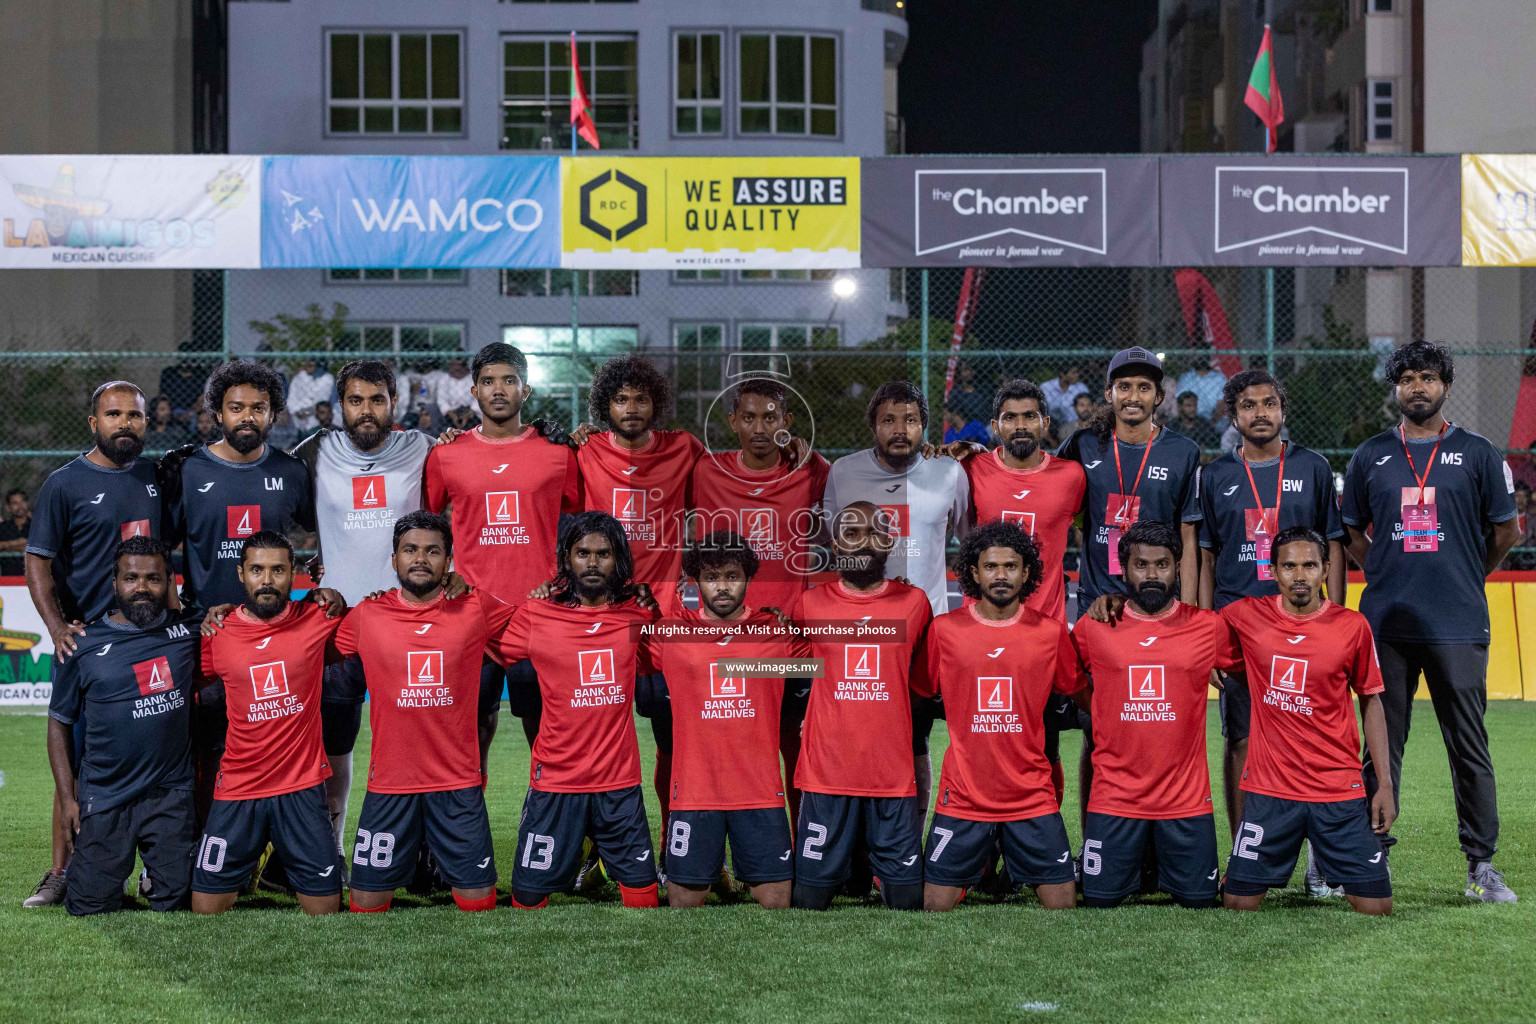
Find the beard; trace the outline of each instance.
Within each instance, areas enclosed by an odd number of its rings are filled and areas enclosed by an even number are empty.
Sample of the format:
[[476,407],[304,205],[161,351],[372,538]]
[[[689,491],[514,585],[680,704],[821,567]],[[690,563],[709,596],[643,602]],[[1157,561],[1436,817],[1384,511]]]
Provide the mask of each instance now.
[[402,589],[416,597],[423,597],[442,585],[444,581],[443,577],[437,576],[421,578],[409,570],[398,577]]
[[595,601],[612,596],[618,589],[619,581],[617,573],[611,573],[598,577],[590,576],[585,574],[572,576],[571,591],[582,601]]
[[1004,607],[1019,597],[1022,587],[1014,587],[1010,584],[1000,583],[992,587],[982,588],[984,598],[999,608]]
[[355,447],[367,451],[379,446],[393,427],[392,419],[377,420],[370,414],[364,414],[355,420],[345,423],[344,428],[349,439]]
[[1444,404],[1446,396],[1443,394],[1439,400],[1428,404],[1419,406],[1405,405],[1403,411],[1405,416],[1416,425],[1422,425],[1439,413]]
[[118,609],[129,622],[139,629],[146,629],[156,624],[166,611],[166,600],[164,596],[157,598],[148,594],[137,594],[125,600],[119,596],[117,600]]
[[1174,598],[1172,589],[1158,581],[1149,581],[1143,583],[1134,590],[1133,595],[1138,605],[1147,612],[1154,615],[1160,612],[1169,605]]
[[118,466],[125,466],[133,461],[142,453],[144,446],[143,437],[125,429],[107,436],[98,432],[95,436],[96,447],[111,461]]
[[843,580],[858,587],[870,587],[884,579],[886,564],[890,553],[879,551],[873,547],[864,547],[846,552],[839,552],[839,574]]
[[242,455],[247,455],[254,451],[264,443],[269,433],[253,426],[249,427],[241,425],[232,432],[228,430],[224,430],[224,439],[234,451]]
[[263,587],[247,597],[244,606],[254,617],[263,620],[270,620],[280,614],[287,606],[286,596],[273,588]]
[[894,469],[903,470],[914,464],[920,455],[920,446],[913,446],[904,452],[896,453],[877,443],[876,449],[880,459]]
[[1004,446],[1009,456],[1019,461],[1028,460],[1039,448],[1038,440],[1033,434],[1020,433],[1011,436],[1005,441]]

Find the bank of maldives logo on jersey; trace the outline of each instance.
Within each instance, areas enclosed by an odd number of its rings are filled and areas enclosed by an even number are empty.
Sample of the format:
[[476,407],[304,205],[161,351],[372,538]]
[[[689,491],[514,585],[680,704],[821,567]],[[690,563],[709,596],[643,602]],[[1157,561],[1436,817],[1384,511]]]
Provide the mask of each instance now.
[[768,544],[773,542],[775,535],[775,511],[771,508],[742,508],[741,513],[741,521],[742,531],[748,544]]
[[168,659],[162,656],[150,660],[136,663],[132,666],[141,695],[147,696],[172,690],[175,686]]
[[721,674],[716,663],[709,663],[710,676],[710,698],[740,698],[745,696],[745,678],[725,676]]
[[878,506],[883,520],[889,534],[893,537],[906,537],[910,535],[909,508],[908,504],[897,504],[891,505],[883,504]]
[[383,475],[352,477],[354,510],[382,509],[387,503],[385,480]]
[[1165,701],[1165,667],[1161,665],[1131,665],[1128,670],[1129,699],[1133,701]]
[[977,708],[980,713],[1012,712],[1013,677],[977,677]]
[[638,522],[646,519],[646,493],[644,489],[615,488],[612,493],[612,516],[622,522]]
[[1300,695],[1304,693],[1308,663],[1307,659],[1299,659],[1277,655],[1273,656],[1269,688],[1291,694]]
[[1003,510],[1001,518],[1003,522],[1016,525],[1032,537],[1034,536],[1035,516],[1034,512]]
[[125,540],[140,536],[151,536],[150,520],[144,519],[120,524],[120,539]]
[[492,526],[503,525],[516,525],[520,523],[519,491],[500,491],[486,493],[486,512],[487,524]]
[[277,661],[251,666],[250,671],[255,701],[263,701],[290,695],[288,679],[287,680],[285,661]]
[[247,538],[261,530],[261,509],[259,505],[236,505],[227,507],[227,535],[229,539],[238,539]]
[[407,651],[408,670],[407,686],[416,687],[438,686],[443,684],[443,652],[439,650],[433,651]]
[[615,683],[614,657],[612,649],[578,651],[578,664],[580,676],[579,686],[609,685]]
[[845,647],[845,667],[844,678],[848,680],[876,680],[880,678],[880,647],[876,645],[866,645],[850,644]]

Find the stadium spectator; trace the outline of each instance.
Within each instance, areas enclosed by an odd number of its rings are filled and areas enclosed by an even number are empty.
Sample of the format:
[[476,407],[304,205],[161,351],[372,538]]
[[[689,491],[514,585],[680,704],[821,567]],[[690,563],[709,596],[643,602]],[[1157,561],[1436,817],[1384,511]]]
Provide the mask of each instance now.
[[476,408],[476,402],[472,392],[474,381],[464,358],[457,356],[449,361],[447,372],[441,375],[436,381],[434,391],[434,401],[440,413],[446,418],[451,413],[460,410],[472,410]]
[[1075,396],[1071,403],[1072,417],[1065,421],[1051,420],[1051,439],[1058,447],[1079,430],[1089,427],[1095,405],[1092,396],[1085,391]]
[[977,421],[985,425],[991,414],[991,404],[989,396],[984,393],[973,365],[967,361],[958,362],[954,385],[945,401],[946,409],[953,408],[962,416],[964,421]]
[[19,488],[13,488],[4,495],[5,518],[0,521],[0,551],[8,553],[0,557],[0,576],[19,576],[23,574],[24,553],[31,525],[31,512],[26,492]]
[[[207,371],[203,364],[184,359],[162,370],[159,385],[159,393],[170,400],[177,421],[188,425],[199,406]],[[186,352],[190,346],[184,341],[179,349]]]
[[1220,439],[1210,419],[1198,412],[1198,397],[1193,391],[1184,391],[1177,396],[1177,416],[1168,424],[1172,429],[1193,441],[1203,450],[1214,449],[1219,445]]
[[268,438],[269,443],[275,448],[285,451],[291,450],[299,439],[299,432],[293,421],[288,409],[284,409],[275,416]]
[[196,421],[196,428],[193,442],[204,445],[214,443],[222,438],[222,432],[211,410],[204,408],[198,411]]
[[428,423],[438,423],[441,419],[441,412],[437,405],[437,391],[439,383],[448,376],[436,360],[426,359],[414,364],[409,375],[410,387],[405,409],[406,415],[419,417],[422,413],[430,411]]
[[315,426],[302,435],[306,438],[315,433],[322,430],[329,430],[334,428],[334,415],[333,406],[330,401],[320,401],[315,403],[314,412],[314,418]]
[[309,357],[303,362],[300,372],[294,375],[288,387],[286,403],[293,420],[293,425],[301,436],[307,436],[317,428],[316,406],[323,401],[329,403],[334,399],[335,387],[334,377],[323,364]]
[[150,403],[150,416],[144,439],[146,450],[157,451],[166,451],[179,447],[187,442],[189,436],[186,427],[176,419],[171,400],[164,395],[157,395]]
[[948,444],[958,440],[973,441],[984,445],[990,442],[990,434],[985,424],[978,419],[967,419],[964,413],[953,405],[948,405],[944,413],[944,443]]
[[459,406],[443,412],[444,426],[462,431],[468,431],[478,425],[481,421],[474,409],[468,406]]
[[[1086,414],[1079,412],[1078,396],[1090,396],[1090,409],[1092,400],[1087,384],[1081,381],[1081,368],[1074,364],[1068,364],[1062,368],[1058,376],[1041,384],[1041,390],[1045,395],[1046,411],[1053,421],[1065,424],[1071,421],[1086,419]],[[1066,431],[1064,435],[1069,437],[1072,431]]]
[[1175,390],[1181,395],[1185,392],[1193,392],[1197,397],[1197,414],[1208,419],[1221,405],[1226,376],[1214,368],[1209,357],[1203,354],[1196,357],[1196,363],[1180,376]]
[[[1523,482],[1516,482],[1514,494],[1518,521],[1521,531],[1521,538],[1517,543],[1517,548],[1527,548],[1536,547],[1536,517],[1529,516],[1529,507],[1532,491],[1530,486]],[[1500,568],[1507,570],[1529,570],[1536,567],[1536,560],[1530,552],[1512,551]],[[0,524],[0,536],[4,535],[4,526]]]

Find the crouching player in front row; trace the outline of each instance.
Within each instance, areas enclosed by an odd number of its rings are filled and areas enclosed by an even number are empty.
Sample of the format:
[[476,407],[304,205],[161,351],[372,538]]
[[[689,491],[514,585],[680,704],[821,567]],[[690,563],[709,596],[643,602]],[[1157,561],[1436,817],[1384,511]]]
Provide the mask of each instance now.
[[1071,633],[1082,673],[1092,681],[1093,768],[1094,784],[1086,815],[1082,856],[1082,886],[1086,906],[1112,908],[1140,889],[1144,860],[1150,852],[1157,863],[1158,887],[1185,908],[1219,906],[1219,865],[1206,749],[1207,694],[1212,668],[1230,670],[1242,663],[1230,628],[1219,614],[1178,601],[1182,541],[1177,526],[1140,519],[1120,538],[1118,556],[1128,594],[1110,597],[1111,623],[1084,615]]
[[959,553],[959,574],[963,592],[975,602],[934,618],[926,642],[926,671],[914,674],[913,690],[921,696],[942,696],[950,731],[924,867],[924,908],[929,911],[950,911],[979,880],[1000,843],[1008,874],[1016,882],[1032,886],[1047,909],[1071,909],[1077,900],[1074,867],[1045,749],[1044,712],[1054,693],[1068,694],[1078,688],[1075,654],[1064,623],[1023,606],[1042,578],[1042,563],[1031,537],[1015,524],[994,521],[968,534]]
[[1392,905],[1387,857],[1379,837],[1387,833],[1397,814],[1391,787],[1380,787],[1367,804],[1360,761],[1360,734],[1349,692],[1358,693],[1366,745],[1375,764],[1387,763],[1387,727],[1380,695],[1384,688],[1370,629],[1364,616],[1321,598],[1328,557],[1327,541],[1309,527],[1298,526],[1281,531],[1273,540],[1273,570],[1280,589],[1279,596],[1249,597],[1227,605],[1221,612],[1240,639],[1253,698],[1249,755],[1240,785],[1246,796],[1224,883],[1224,904],[1231,909],[1257,910],[1268,888],[1287,885],[1304,840],[1310,840],[1318,869],[1329,886],[1341,886],[1354,909],[1365,914],[1389,915]]

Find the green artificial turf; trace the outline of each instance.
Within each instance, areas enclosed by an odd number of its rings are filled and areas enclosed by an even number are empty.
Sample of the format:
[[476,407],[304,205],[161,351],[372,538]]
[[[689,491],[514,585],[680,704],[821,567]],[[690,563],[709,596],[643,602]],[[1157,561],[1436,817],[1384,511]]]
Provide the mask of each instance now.
[[[1428,704],[1422,704],[1405,766],[1404,811],[1392,860],[1397,913],[1388,921],[1355,916],[1341,900],[1310,902],[1294,887],[1272,895],[1260,914],[1178,910],[1160,899],[1112,911],[1043,912],[1031,897],[970,898],[950,915],[901,914],[843,899],[827,914],[763,911],[749,901],[690,912],[624,910],[611,886],[597,902],[558,896],[541,912],[513,912],[504,906],[528,755],[517,721],[503,714],[488,794],[504,901],[494,912],[464,915],[447,900],[398,899],[389,914],[306,920],[289,899],[254,897],[218,920],[134,911],[75,921],[58,908],[26,911],[19,906],[47,864],[51,788],[44,751],[45,718],[36,713],[0,714],[0,1019],[7,1021],[346,1021],[352,1024],[407,1020],[502,1021],[782,1020],[787,1021],[1313,1021],[1530,1020],[1536,1017],[1535,705],[1495,701],[1488,713],[1504,820],[1499,864],[1526,901],[1511,907],[1467,902],[1444,752]],[[1076,733],[1063,738],[1070,794],[1075,794]],[[1221,749],[1213,706],[1209,731],[1212,768]],[[362,800],[362,767],[350,810],[353,825]],[[1068,828],[1078,840],[1075,796],[1069,795]],[[356,750],[359,766],[367,764],[367,727]],[[934,734],[936,762],[945,742],[942,722]],[[1218,832],[1228,840],[1217,787]]]

